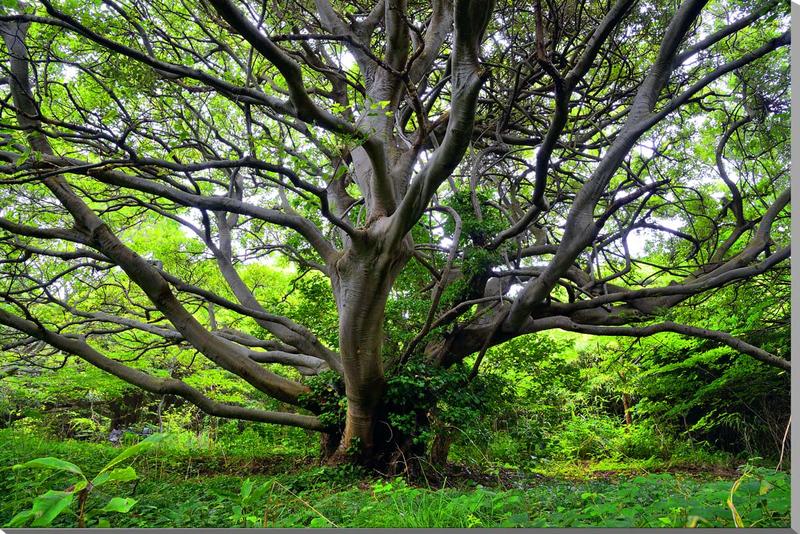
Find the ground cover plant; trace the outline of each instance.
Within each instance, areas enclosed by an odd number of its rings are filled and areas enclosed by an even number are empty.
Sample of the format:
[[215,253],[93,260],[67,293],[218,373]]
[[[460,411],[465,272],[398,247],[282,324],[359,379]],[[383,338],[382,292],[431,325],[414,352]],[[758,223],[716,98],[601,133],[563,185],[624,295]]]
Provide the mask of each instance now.
[[[111,490],[119,498],[137,501],[123,514],[115,514],[107,520],[112,527],[333,527],[379,527],[390,525],[401,527],[569,527],[592,526],[615,527],[786,527],[789,521],[790,481],[786,472],[752,464],[698,473],[664,462],[588,476],[585,472],[504,469],[469,474],[451,471],[448,478],[435,480],[436,473],[431,470],[431,480],[409,483],[405,478],[385,479],[367,471],[315,465],[310,457],[301,462],[271,458],[263,464],[248,456],[220,458],[221,449],[189,450],[167,439],[162,446],[136,458],[137,484]],[[0,457],[5,464],[46,451],[74,461],[100,464],[120,452],[108,445],[89,445],[75,441],[57,442],[32,436],[11,436],[3,430],[7,446]],[[0,508],[0,519],[5,525],[14,511],[30,503],[31,498],[44,487],[52,486],[58,479],[33,480],[8,467],[0,472],[0,489],[10,496]],[[55,526],[77,526],[77,514],[63,513],[51,523]],[[190,457],[204,464],[198,469],[185,467]]]

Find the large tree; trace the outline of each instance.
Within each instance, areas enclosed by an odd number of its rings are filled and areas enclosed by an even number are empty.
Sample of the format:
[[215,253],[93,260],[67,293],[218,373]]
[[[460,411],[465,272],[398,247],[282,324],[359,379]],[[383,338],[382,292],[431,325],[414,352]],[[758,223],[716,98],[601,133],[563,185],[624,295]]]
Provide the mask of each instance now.
[[[303,427],[326,434],[333,457],[385,464],[411,442],[387,417],[386,384],[406,367],[469,370],[453,387],[475,378],[487,349],[517,337],[556,328],[589,334],[643,337],[665,332],[700,337],[788,371],[788,350],[774,354],[733,333],[670,320],[671,308],[787,265],[789,256],[788,3],[773,0],[595,1],[396,0],[362,1],[318,0],[93,0],[5,1],[2,6],[3,63],[0,161],[0,332],[4,350],[30,363],[45,345],[158,395],[179,395],[212,415]],[[338,335],[326,342],[314,325],[280,315],[263,302],[241,272],[270,253],[284,256],[299,272],[318,271],[327,277],[338,320]],[[226,403],[176,377],[151,373],[114,355],[115,339],[132,333],[139,356],[169,345],[192,351],[294,410],[270,411]],[[308,401],[308,377],[327,369],[343,378],[347,417],[340,427],[319,416],[320,406]],[[141,235],[141,228],[157,228],[158,220],[183,229],[173,251]],[[406,335],[385,343],[387,308]],[[223,287],[195,274],[211,261]]]

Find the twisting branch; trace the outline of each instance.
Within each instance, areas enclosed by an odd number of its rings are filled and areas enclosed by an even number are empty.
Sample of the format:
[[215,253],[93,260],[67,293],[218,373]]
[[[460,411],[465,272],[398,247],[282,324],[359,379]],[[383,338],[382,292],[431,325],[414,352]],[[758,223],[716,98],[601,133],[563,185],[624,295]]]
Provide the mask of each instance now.
[[314,430],[325,430],[324,426],[317,417],[293,413],[266,411],[219,403],[206,396],[196,389],[179,380],[171,378],[158,378],[108,358],[83,341],[55,333],[0,309],[0,323],[29,335],[69,354],[74,354],[94,366],[126,382],[158,395],[172,394],[184,398],[208,414],[222,417],[293,426]]
[[579,324],[566,317],[555,316],[531,321],[525,329],[531,332],[554,328],[595,335],[645,337],[664,332],[671,332],[711,340],[728,346],[742,353],[750,356],[771,366],[788,371],[791,370],[791,363],[786,360],[745,342],[727,333],[675,323],[670,321],[641,327],[607,326]]
[[[52,175],[43,179],[43,183],[51,193],[70,213],[77,224],[91,237],[90,244],[123,269],[131,280],[136,283],[184,337],[210,359],[225,369],[238,375],[257,388],[281,400],[292,403],[298,403],[298,396],[308,388],[266,370],[251,360],[236,346],[209,333],[200,324],[178,301],[156,268],[126,246],[78,195],[61,175]],[[27,131],[31,149],[44,155],[53,156],[53,151],[47,138],[38,132],[40,112],[31,92],[28,69],[28,52],[25,43],[26,27],[17,23],[5,23],[0,27],[9,55],[13,79],[11,83],[12,95],[18,111],[17,118],[20,127]]]

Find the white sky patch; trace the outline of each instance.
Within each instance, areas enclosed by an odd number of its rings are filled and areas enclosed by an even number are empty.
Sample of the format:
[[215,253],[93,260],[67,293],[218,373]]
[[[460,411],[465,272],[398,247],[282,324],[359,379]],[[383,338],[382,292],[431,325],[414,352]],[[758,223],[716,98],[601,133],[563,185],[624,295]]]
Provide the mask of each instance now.
[[681,66],[686,67],[691,67],[699,64],[699,50],[689,55],[681,64]]
[[653,217],[653,221],[657,224],[664,227],[668,228],[672,230],[678,230],[685,225],[685,221],[679,217]]
[[645,144],[636,144],[631,151],[644,158],[649,158],[653,156],[654,152],[654,148]]
[[628,191],[623,190],[620,190],[616,191],[613,197],[613,201],[616,201],[624,197],[629,195],[631,193]]
[[649,241],[648,236],[649,233],[642,229],[637,229],[629,232],[627,239],[628,247],[631,257],[636,258],[643,256],[645,253],[647,245]]
[[633,147],[632,152],[644,158],[651,158],[655,153],[658,149],[660,143],[655,139],[650,138],[646,138],[641,140]]
[[494,47],[498,47],[502,49],[507,48],[510,44],[509,40],[503,35],[499,34],[494,34],[489,37],[484,43],[483,48],[484,53],[490,53]]
[[534,256],[534,257],[525,259],[524,264],[528,266],[535,267],[543,267],[548,266],[551,260],[543,257]]
[[343,69],[348,70],[357,63],[353,55],[349,51],[344,51],[340,57],[340,61]]
[[77,78],[80,71],[77,67],[70,65],[64,65],[62,71],[62,77],[65,82],[72,82]]

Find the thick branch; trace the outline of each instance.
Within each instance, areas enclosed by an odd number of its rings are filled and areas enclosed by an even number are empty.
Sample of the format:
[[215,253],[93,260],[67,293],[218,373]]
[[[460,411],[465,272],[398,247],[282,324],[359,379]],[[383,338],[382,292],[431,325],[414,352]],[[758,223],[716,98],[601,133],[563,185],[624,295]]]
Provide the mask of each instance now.
[[452,67],[452,91],[451,108],[445,136],[440,145],[433,153],[427,163],[415,178],[392,218],[389,243],[397,243],[408,233],[421,216],[431,198],[443,181],[447,179],[461,160],[469,144],[474,122],[477,99],[485,74],[481,69],[478,56],[480,46],[494,6],[493,0],[456,0],[454,10],[454,47],[450,59]]
[[291,413],[267,411],[223,404],[211,399],[196,389],[177,379],[157,378],[108,358],[83,341],[55,333],[0,309],[0,323],[43,341],[62,351],[79,357],[92,365],[137,387],[158,395],[174,394],[184,398],[205,412],[214,416],[293,426],[314,430],[322,431],[326,429],[317,417]]

